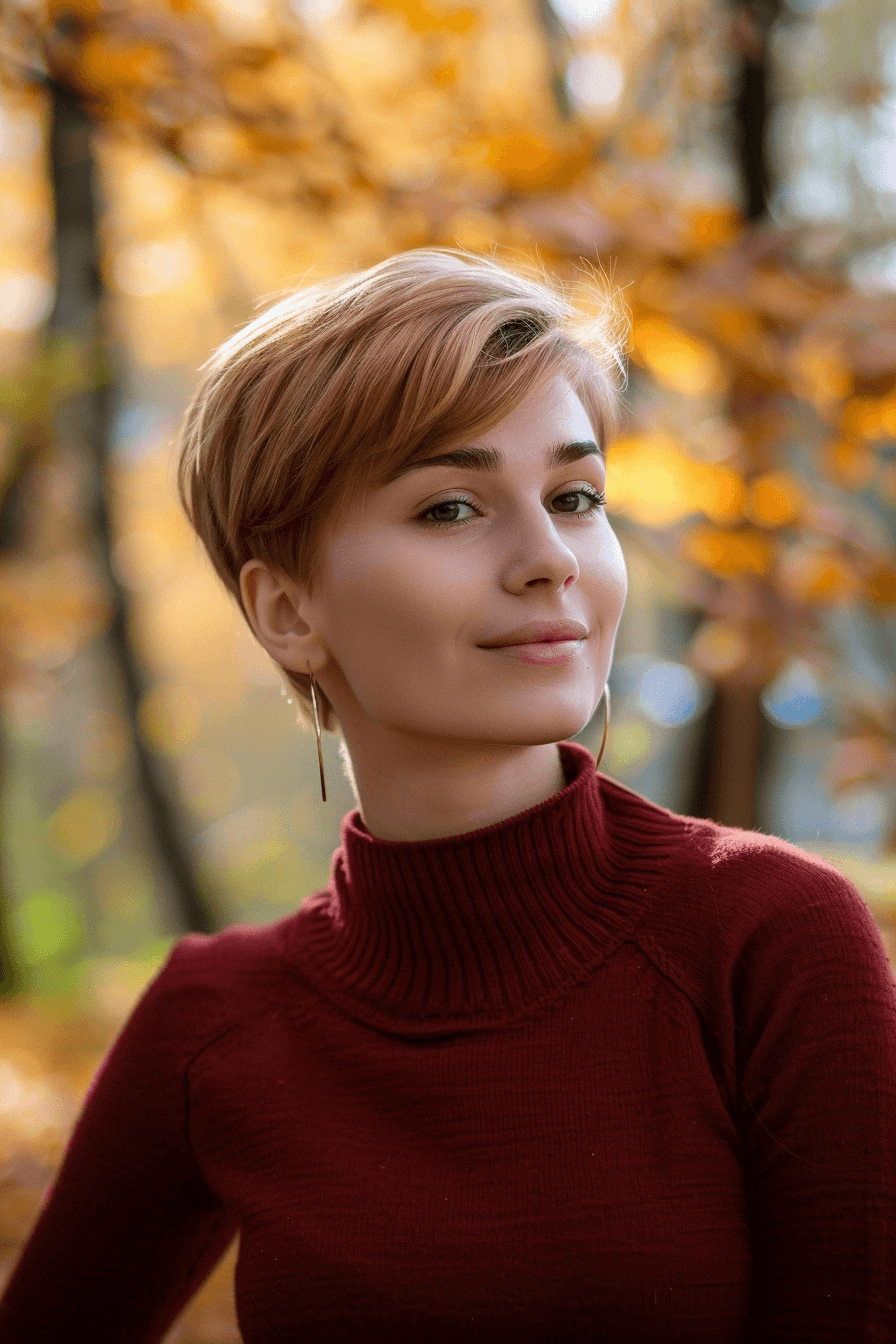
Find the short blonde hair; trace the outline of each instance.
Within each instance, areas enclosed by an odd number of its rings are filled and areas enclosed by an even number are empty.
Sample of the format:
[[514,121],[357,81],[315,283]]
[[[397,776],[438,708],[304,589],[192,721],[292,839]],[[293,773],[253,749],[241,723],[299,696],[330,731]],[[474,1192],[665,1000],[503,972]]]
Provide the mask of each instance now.
[[[398,254],[367,270],[298,290],[259,315],[226,341],[204,365],[182,428],[178,481],[182,502],[219,575],[244,612],[238,579],[245,562],[255,558],[312,586],[323,526],[336,509],[448,441],[487,430],[511,412],[539,382],[554,374],[565,374],[581,399],[602,446],[616,417],[622,361],[616,308],[608,301],[598,317],[587,320],[553,285],[510,271],[493,261],[450,249],[419,249]],[[283,669],[305,712],[310,706],[309,678]],[[332,708],[321,695],[325,726],[334,727]]]

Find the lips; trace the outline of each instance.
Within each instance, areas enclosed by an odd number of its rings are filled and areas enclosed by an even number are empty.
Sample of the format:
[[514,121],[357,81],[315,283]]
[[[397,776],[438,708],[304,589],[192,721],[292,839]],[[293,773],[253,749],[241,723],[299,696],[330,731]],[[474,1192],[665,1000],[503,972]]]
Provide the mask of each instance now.
[[571,620],[561,621],[538,621],[529,623],[512,630],[493,639],[480,642],[479,647],[486,648],[497,648],[523,645],[577,641],[587,638],[588,630],[582,623]]

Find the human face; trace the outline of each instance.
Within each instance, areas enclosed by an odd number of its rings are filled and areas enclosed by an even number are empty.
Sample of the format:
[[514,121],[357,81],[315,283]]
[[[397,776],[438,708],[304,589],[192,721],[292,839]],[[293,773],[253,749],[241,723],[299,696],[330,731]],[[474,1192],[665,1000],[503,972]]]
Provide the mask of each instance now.
[[[351,745],[354,727],[454,742],[531,745],[560,741],[580,731],[594,714],[606,681],[626,593],[626,572],[622,553],[599,499],[605,485],[605,464],[584,406],[565,379],[557,379],[533,392],[498,425],[479,436],[441,448],[431,462],[418,463],[341,515],[325,533],[321,567],[307,611],[329,658],[317,673]],[[526,625],[541,626],[524,644],[505,642],[527,638]]]

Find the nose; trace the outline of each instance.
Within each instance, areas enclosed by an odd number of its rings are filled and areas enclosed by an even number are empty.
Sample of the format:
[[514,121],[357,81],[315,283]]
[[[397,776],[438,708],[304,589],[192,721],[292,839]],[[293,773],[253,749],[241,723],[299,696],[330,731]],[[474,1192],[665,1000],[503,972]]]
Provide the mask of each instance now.
[[550,515],[539,505],[536,511],[516,518],[509,527],[510,541],[503,568],[502,585],[506,591],[518,594],[542,585],[546,590],[562,592],[578,579],[580,570],[576,556],[563,541]]

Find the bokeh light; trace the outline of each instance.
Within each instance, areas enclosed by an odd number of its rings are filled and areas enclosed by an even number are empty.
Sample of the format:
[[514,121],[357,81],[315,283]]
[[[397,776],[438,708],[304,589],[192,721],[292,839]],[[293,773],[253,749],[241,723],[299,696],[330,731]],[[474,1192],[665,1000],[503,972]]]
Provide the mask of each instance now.
[[670,727],[679,727],[693,719],[707,703],[707,689],[690,668],[680,663],[660,660],[652,663],[643,671],[638,684],[638,705],[647,718],[658,724]]
[[617,106],[625,87],[625,73],[619,61],[609,53],[591,50],[573,57],[567,68],[566,79],[570,94],[579,108],[588,111],[610,112]]
[[616,8],[618,0],[555,0],[554,7],[568,29],[575,33],[582,33],[601,26],[611,17]]
[[762,706],[769,718],[781,727],[797,728],[813,723],[820,718],[825,709],[825,701],[818,678],[812,667],[802,659],[793,659],[761,693]]

